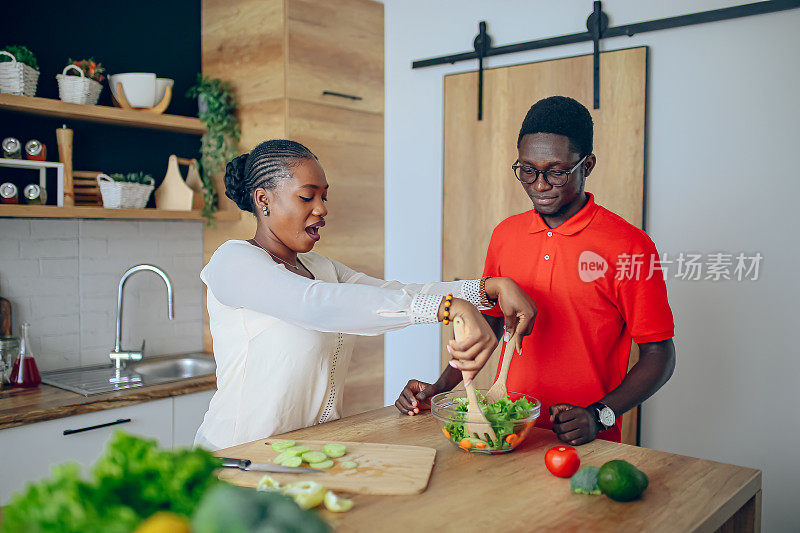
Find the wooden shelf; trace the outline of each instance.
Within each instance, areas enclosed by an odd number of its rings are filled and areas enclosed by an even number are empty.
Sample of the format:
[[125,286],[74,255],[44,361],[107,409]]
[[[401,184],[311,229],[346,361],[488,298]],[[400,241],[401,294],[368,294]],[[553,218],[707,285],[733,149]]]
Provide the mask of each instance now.
[[89,219],[116,219],[139,220],[204,220],[199,210],[187,211],[172,211],[149,208],[139,209],[109,209],[101,207],[68,207],[25,205],[0,205],[0,218],[8,217],[13,218],[66,218]]
[[156,129],[177,132],[202,135],[205,131],[204,125],[198,118],[175,115],[149,113],[144,111],[128,110],[114,107],[68,103],[54,99],[22,96],[0,93],[0,109],[52,117],[150,129]]
[[215,221],[226,222],[235,222],[241,220],[243,212],[238,210],[224,210],[218,211],[214,214]]
[[[136,209],[109,209],[101,207],[91,207],[87,206],[71,207],[43,206],[35,205],[0,205],[0,218],[64,218],[87,219],[116,219],[139,220],[205,220],[199,210],[183,211],[160,210],[152,208]],[[241,211],[228,210],[215,212],[215,220],[223,222],[233,222],[241,219]]]

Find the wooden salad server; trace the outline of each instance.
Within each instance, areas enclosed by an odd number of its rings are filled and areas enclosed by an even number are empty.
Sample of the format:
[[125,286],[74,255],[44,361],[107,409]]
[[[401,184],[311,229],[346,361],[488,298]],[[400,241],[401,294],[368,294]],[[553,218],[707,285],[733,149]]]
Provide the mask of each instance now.
[[513,336],[506,344],[503,353],[501,368],[498,377],[486,395],[486,399],[487,403],[492,403],[500,400],[507,396],[508,392],[507,387],[507,380],[510,364],[514,354],[515,337]]
[[[474,386],[473,381],[465,385],[468,401],[467,424],[467,434],[483,441],[487,440],[487,436],[496,445],[497,437],[489,422],[480,408]],[[461,317],[457,316],[453,321],[454,334],[456,341],[463,340],[467,335],[466,325]],[[462,375],[466,382],[466,376],[462,371]]]

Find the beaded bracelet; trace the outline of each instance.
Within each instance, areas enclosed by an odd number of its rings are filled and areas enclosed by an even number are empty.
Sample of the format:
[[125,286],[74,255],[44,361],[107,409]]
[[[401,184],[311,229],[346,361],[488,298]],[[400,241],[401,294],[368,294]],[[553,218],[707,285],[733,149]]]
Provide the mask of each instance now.
[[453,293],[448,293],[445,298],[444,304],[445,308],[443,314],[444,318],[443,319],[443,324],[447,326],[450,322],[450,308],[452,304],[453,298]]

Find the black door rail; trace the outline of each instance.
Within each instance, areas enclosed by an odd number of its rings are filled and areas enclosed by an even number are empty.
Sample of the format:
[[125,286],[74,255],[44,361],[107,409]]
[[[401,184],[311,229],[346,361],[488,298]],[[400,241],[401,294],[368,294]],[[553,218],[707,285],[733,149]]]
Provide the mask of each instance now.
[[479,22],[479,32],[473,43],[473,51],[413,61],[412,69],[448,64],[475,59],[479,61],[478,120],[482,119],[482,104],[483,58],[576,43],[592,41],[594,46],[594,108],[599,109],[599,39],[623,36],[631,36],[635,34],[733,19],[794,9],[800,7],[800,0],[768,0],[737,6],[612,27],[608,27],[608,17],[602,10],[600,0],[593,3],[593,11],[587,19],[587,31],[583,32],[495,47],[491,45],[491,38],[486,31],[486,21]]

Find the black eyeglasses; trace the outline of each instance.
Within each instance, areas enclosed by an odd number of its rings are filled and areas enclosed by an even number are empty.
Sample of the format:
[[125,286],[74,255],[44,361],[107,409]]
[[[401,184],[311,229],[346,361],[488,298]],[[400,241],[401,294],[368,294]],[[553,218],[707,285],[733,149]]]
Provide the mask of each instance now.
[[570,169],[550,169],[542,171],[528,165],[523,165],[517,161],[511,166],[517,179],[524,184],[534,184],[539,177],[539,173],[543,175],[545,182],[554,187],[560,187],[566,184],[571,174],[579,168],[582,163],[586,160],[589,154],[587,154]]

